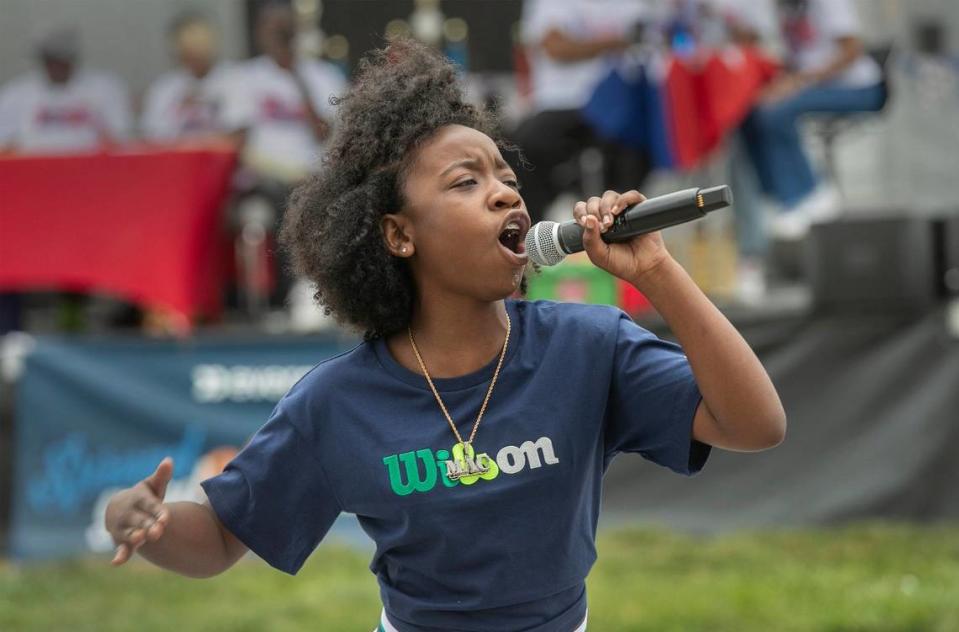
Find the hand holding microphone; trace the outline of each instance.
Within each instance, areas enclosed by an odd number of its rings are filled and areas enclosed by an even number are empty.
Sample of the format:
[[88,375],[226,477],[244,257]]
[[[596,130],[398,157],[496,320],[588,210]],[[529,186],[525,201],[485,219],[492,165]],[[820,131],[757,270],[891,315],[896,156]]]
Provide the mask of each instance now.
[[705,216],[708,212],[731,205],[732,195],[728,185],[703,189],[692,188],[647,200],[642,194],[634,190],[622,194],[612,191],[577,204],[574,209],[574,220],[560,223],[546,221],[535,224],[527,234],[525,242],[526,251],[533,262],[543,266],[555,265],[569,254],[585,250],[594,264],[623,279],[632,282],[670,256],[657,230]]

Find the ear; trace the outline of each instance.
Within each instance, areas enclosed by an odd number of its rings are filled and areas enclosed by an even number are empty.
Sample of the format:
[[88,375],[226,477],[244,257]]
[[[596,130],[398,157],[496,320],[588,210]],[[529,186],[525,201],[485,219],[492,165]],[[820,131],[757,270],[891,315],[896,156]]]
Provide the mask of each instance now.
[[385,244],[389,252],[394,256],[404,258],[411,257],[415,251],[415,247],[413,243],[413,227],[410,218],[406,215],[398,213],[384,215],[381,220],[381,228]]

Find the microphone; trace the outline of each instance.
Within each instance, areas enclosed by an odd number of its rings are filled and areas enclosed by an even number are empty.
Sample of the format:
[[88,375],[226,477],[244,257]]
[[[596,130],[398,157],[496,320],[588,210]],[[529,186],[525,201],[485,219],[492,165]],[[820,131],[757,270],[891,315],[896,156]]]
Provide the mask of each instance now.
[[[704,189],[692,188],[652,198],[626,208],[615,217],[613,223],[601,237],[604,242],[611,243],[627,241],[636,236],[703,217],[708,213],[730,205],[733,200],[729,186],[722,185]],[[548,221],[537,222],[528,232],[525,241],[525,249],[530,259],[538,265],[549,266],[557,264],[570,254],[584,250],[582,237],[584,229],[575,219],[560,223]]]

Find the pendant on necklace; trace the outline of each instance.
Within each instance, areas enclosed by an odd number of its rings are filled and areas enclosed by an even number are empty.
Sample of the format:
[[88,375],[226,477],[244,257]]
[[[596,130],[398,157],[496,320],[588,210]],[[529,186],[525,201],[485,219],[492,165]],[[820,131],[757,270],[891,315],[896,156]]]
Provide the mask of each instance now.
[[499,469],[495,461],[489,457],[487,453],[476,454],[472,445],[468,443],[457,443],[452,448],[452,459],[445,461],[446,467],[446,477],[452,481],[458,481],[469,486],[481,478],[485,480],[491,480],[499,474]]

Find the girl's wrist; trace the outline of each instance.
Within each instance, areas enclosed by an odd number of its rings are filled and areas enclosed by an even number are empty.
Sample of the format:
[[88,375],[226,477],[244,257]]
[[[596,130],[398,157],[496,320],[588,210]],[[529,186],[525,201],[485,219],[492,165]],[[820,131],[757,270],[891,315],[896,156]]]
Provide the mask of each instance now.
[[683,272],[682,266],[667,252],[661,260],[633,277],[626,280],[646,295],[655,294],[663,288],[669,287],[673,282],[677,272]]

